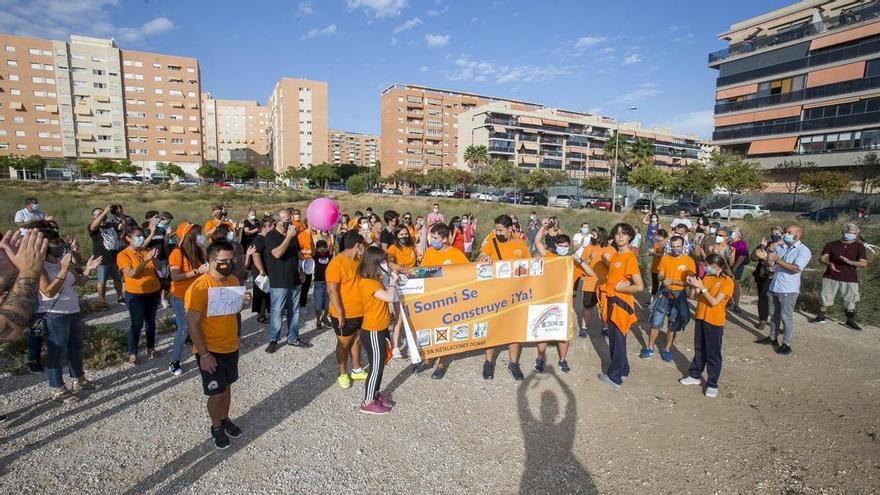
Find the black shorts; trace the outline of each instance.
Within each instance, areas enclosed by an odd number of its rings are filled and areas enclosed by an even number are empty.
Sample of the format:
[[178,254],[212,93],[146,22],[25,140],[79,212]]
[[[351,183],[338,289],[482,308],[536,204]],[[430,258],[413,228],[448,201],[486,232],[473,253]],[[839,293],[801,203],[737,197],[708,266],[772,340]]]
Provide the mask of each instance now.
[[593,291],[583,291],[583,307],[586,309],[590,309],[596,306],[598,302],[597,294]]
[[[231,353],[211,353],[216,362],[216,368],[213,374],[205,371],[199,366],[199,370],[201,374],[204,394],[210,396],[223,393],[231,384],[237,381],[238,377],[238,371],[239,351]],[[200,364],[200,358],[199,354],[195,354],[197,364]]]
[[362,317],[351,318],[347,319],[344,328],[339,329],[339,321],[336,317],[330,317],[333,329],[337,336],[348,337],[357,334],[361,327],[363,321]]

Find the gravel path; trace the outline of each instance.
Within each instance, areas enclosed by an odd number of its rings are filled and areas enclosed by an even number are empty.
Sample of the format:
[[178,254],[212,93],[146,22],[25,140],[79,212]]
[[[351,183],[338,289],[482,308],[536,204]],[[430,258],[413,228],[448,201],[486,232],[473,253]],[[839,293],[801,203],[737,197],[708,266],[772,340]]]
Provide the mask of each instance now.
[[[394,361],[386,370],[385,388],[398,404],[391,414],[377,418],[355,412],[364,391],[360,382],[347,391],[336,387],[333,331],[317,331],[310,311],[303,332],[316,346],[307,350],[284,348],[272,356],[263,352],[266,329],[246,313],[239,381],[233,388],[232,417],[245,431],[226,451],[216,451],[209,439],[205,400],[194,361],[187,360],[183,377],[169,375],[164,357],[91,375],[104,387],[69,407],[49,402],[45,374],[0,378],[0,403],[13,417],[0,427],[0,493],[249,493],[695,493],[875,493],[880,491],[880,390],[876,361],[880,345],[878,328],[855,333],[836,323],[809,327],[798,314],[793,355],[783,357],[752,343],[757,333],[747,320],[733,315],[725,336],[725,360],[718,399],[704,399],[698,387],[682,387],[677,382],[692,355],[692,328],[681,336],[674,364],[637,358],[645,333],[637,329],[627,338],[632,375],[620,392],[613,392],[595,379],[609,351],[594,320],[590,338],[574,341],[569,358],[573,373],[559,374],[552,348],[546,373],[529,372],[536,351],[526,347],[522,360],[527,380],[517,385],[506,370],[507,352],[500,356],[494,382],[480,379],[482,352],[456,357],[443,381],[432,381],[428,373],[413,376],[403,360]],[[118,305],[110,312],[90,319],[124,326],[128,314]],[[167,353],[170,340],[166,334],[159,346]]]

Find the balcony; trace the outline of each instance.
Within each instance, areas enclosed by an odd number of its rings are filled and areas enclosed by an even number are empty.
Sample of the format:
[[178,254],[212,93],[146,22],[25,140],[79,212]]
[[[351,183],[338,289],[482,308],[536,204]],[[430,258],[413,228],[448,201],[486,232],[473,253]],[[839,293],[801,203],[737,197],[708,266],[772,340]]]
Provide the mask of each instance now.
[[487,150],[491,153],[500,153],[513,154],[515,151],[514,147],[493,146],[489,146]]
[[837,17],[809,24],[805,24],[789,30],[772,34],[747,39],[741,42],[730,45],[726,48],[709,54],[708,59],[709,66],[731,57],[748,53],[822,33],[832,31],[859,23],[880,16],[880,3],[875,2],[866,5],[842,11]]
[[537,135],[533,134],[528,134],[524,133],[519,135],[519,141],[535,142],[539,141]]
[[546,136],[542,136],[541,140],[541,144],[544,145],[548,145],[561,146],[563,143],[562,139],[558,138],[554,138]]
[[541,162],[541,168],[560,169],[562,168],[562,160],[544,158]]
[[880,75],[875,77],[846,81],[789,92],[758,97],[737,102],[723,103],[716,104],[714,113],[719,114],[763,107],[780,104],[792,103],[807,100],[847,94],[880,88]]
[[728,130],[718,130],[713,133],[713,140],[719,141],[723,140],[738,139],[777,134],[805,132],[817,130],[848,127],[866,124],[875,124],[880,123],[880,111],[873,111],[864,113],[793,122],[787,122],[762,126]]
[[569,146],[576,146],[587,147],[589,142],[585,139],[578,139],[570,138],[565,142]]
[[505,119],[493,117],[489,117],[486,119],[486,123],[507,126],[516,126],[519,124],[515,120]]
[[563,153],[558,151],[553,151],[545,149],[543,149],[541,153],[543,156],[556,157],[563,157]]

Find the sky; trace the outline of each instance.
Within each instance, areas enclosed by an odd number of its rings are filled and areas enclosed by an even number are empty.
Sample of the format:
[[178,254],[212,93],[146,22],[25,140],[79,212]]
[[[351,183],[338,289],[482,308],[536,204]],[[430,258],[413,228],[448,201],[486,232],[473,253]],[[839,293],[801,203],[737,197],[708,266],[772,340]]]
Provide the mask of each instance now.
[[275,82],[283,76],[328,81],[330,128],[379,134],[379,103],[382,90],[395,83],[409,83],[528,101],[570,110],[595,113],[708,137],[711,133],[716,71],[706,66],[708,53],[726,47],[716,36],[735,22],[788,5],[795,0],[464,0],[0,0],[0,32],[55,39],[77,34],[115,38],[120,48],[196,57],[200,64],[203,92],[211,92],[215,98],[266,101]]

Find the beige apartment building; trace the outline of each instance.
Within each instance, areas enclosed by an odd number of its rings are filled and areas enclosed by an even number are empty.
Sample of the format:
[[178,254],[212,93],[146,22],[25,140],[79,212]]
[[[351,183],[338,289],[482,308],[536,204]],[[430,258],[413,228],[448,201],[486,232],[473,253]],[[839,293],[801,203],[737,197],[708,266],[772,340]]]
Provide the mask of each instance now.
[[268,130],[268,108],[253,100],[234,100],[214,99],[210,93],[203,93],[202,98],[202,124],[204,136],[203,142],[206,163],[216,166],[225,164],[231,161],[248,164],[256,168],[269,166],[270,162],[268,154],[269,141]]
[[[495,101],[464,112],[459,116],[456,163],[459,168],[470,169],[464,158],[464,150],[471,145],[487,146],[490,158],[509,161],[524,170],[540,169],[565,171],[573,178],[610,174],[609,157],[604,156],[604,146],[617,128],[616,121],[608,117],[551,108],[521,109],[521,105],[503,101]],[[690,162],[706,158],[712,147],[695,136],[674,134],[669,129],[642,129],[639,123],[620,124],[621,144],[637,138],[650,141],[655,148],[654,164],[669,172]]]
[[329,145],[328,154],[330,163],[335,165],[348,164],[353,164],[364,167],[369,167],[374,166],[379,158],[379,136],[375,135],[337,130],[329,130]]
[[268,105],[268,153],[275,171],[280,174],[291,168],[304,168],[315,164],[328,163],[328,118],[327,83],[302,79],[282,78],[274,86]]
[[380,98],[381,131],[380,146],[381,172],[384,177],[400,168],[423,170],[434,168],[459,166],[458,151],[458,120],[461,113],[493,101],[507,101],[517,109],[528,110],[540,108],[538,104],[455,91],[405,84],[395,84],[384,90]]
[[0,76],[0,154],[38,155],[49,158],[92,159],[103,157],[114,159],[128,158],[146,173],[153,173],[158,162],[175,162],[190,174],[194,173],[202,161],[200,74],[197,60],[193,58],[124,50],[119,49],[112,40],[72,35],[69,42],[39,39],[0,34],[4,58]]

